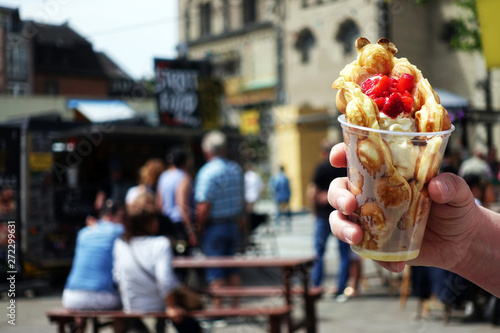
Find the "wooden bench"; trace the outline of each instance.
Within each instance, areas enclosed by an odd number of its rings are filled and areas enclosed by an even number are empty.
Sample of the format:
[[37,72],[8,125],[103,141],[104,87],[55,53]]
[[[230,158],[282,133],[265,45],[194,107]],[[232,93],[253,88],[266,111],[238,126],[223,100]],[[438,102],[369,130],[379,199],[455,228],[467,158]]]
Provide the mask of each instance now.
[[[63,333],[68,332],[83,333],[83,329],[87,320],[90,320],[92,324],[92,332],[99,332],[100,329],[111,324],[110,320],[128,318],[143,318],[147,317],[159,319],[168,319],[167,315],[163,312],[154,312],[126,313],[122,311],[85,311],[71,310],[59,308],[48,311],[46,315],[51,322],[57,324],[57,333]],[[264,307],[215,309],[211,308],[202,310],[189,311],[187,316],[194,318],[203,319],[241,317],[268,317],[269,333],[278,333],[282,331],[282,326],[283,318],[291,313],[291,306],[283,306],[281,307]],[[100,322],[100,319],[107,319],[107,322]]]
[[[280,286],[268,286],[244,287],[241,286],[237,287],[223,287],[211,288],[211,287],[198,290],[199,293],[205,295],[212,297],[251,297],[270,297],[283,296],[285,292],[284,288]],[[317,299],[321,297],[323,292],[323,287],[319,286],[320,287],[310,287],[308,290],[308,295],[314,299]],[[303,295],[304,289],[299,286],[291,288],[291,295]]]
[[[201,294],[211,297],[282,297],[286,294],[284,287],[280,286],[244,286],[246,287],[241,286],[237,287],[227,287],[207,288],[197,291]],[[302,320],[292,323],[291,330],[295,331],[308,326],[307,319],[316,320],[316,311],[315,302],[323,295],[323,287],[308,287],[308,298],[312,301],[304,302],[304,312],[307,316]],[[304,296],[304,288],[300,286],[295,286],[291,288],[290,293],[293,296]]]

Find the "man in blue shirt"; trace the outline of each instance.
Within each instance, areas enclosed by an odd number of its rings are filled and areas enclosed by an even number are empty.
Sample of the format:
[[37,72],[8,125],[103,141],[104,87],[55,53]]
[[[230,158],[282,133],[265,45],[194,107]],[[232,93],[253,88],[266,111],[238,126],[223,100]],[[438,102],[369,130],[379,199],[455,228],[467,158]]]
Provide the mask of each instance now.
[[[236,253],[239,237],[239,223],[243,216],[244,210],[244,181],[242,169],[238,164],[227,159],[226,137],[221,131],[211,131],[202,139],[202,150],[208,162],[200,169],[195,181],[195,195],[197,219],[200,229],[204,233],[202,245],[203,250],[206,256],[231,256]],[[235,269],[211,268],[206,270],[206,278],[212,287],[222,286],[228,284],[232,286],[240,285],[240,278]],[[221,299],[214,299],[214,306],[221,307]],[[234,299],[234,305],[238,302]]]
[[288,177],[286,175],[284,170],[284,166],[280,166],[280,171],[275,175],[271,179],[271,190],[273,191],[275,200],[277,205],[276,225],[279,227],[281,223],[282,216],[285,214],[286,218],[287,227],[290,232],[291,228],[291,213],[289,207],[289,203],[291,195],[291,191]]
[[123,233],[124,229],[121,223],[124,217],[124,204],[114,203],[107,199],[102,210],[101,217],[98,221],[83,228],[78,233],[73,264],[63,292],[62,303],[65,308],[77,310],[106,310],[120,308],[121,303],[119,294],[114,285],[112,275],[112,253],[114,242]]

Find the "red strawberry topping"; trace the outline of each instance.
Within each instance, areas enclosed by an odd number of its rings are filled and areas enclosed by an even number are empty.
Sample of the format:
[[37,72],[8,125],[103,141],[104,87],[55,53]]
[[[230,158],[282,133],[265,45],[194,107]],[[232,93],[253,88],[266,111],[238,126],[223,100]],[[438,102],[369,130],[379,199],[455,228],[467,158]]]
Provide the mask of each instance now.
[[404,74],[398,79],[389,77],[385,75],[378,74],[366,80],[363,84],[361,88],[363,92],[375,101],[380,112],[384,113],[391,118],[396,118],[402,113],[410,113],[413,105],[413,97],[410,92],[414,89],[414,80],[412,75],[408,74]]

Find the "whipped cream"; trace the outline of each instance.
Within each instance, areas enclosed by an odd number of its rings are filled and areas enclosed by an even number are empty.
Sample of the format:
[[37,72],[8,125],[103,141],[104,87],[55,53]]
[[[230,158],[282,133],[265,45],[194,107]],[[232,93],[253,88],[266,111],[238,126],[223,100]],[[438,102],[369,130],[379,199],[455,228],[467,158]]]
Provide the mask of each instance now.
[[404,117],[398,117],[393,119],[381,112],[380,117],[379,123],[380,129],[391,131],[408,132],[417,132],[414,118]]
[[[383,137],[390,149],[392,155],[394,168],[395,167],[406,180],[414,177],[415,167],[419,154],[419,147],[414,146],[411,140],[411,137],[394,135],[395,136],[389,135]],[[417,132],[414,118],[403,117],[391,118],[380,112],[380,119],[379,124],[381,129],[396,132]]]

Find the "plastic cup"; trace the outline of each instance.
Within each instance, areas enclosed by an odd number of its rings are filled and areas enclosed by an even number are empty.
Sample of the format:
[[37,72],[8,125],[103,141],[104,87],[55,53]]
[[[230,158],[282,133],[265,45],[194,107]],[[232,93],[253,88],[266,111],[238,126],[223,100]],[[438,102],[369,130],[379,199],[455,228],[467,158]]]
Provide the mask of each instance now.
[[455,128],[440,132],[404,132],[380,130],[357,126],[347,123],[345,116],[341,115],[338,119],[342,127],[348,167],[349,190],[355,195],[358,204],[355,212],[349,216],[350,220],[358,224],[363,229],[363,239],[359,244],[351,246],[352,250],[363,257],[383,261],[404,261],[413,259],[418,256],[426,225],[431,203],[427,190],[427,183],[438,174],[449,137]]

